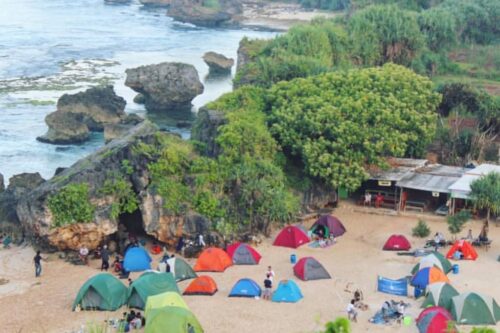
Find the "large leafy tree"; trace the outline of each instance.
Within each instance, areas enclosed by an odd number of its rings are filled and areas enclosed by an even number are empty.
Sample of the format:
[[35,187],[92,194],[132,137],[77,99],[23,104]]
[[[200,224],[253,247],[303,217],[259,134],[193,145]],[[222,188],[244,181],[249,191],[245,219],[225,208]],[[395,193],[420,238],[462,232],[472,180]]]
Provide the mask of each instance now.
[[310,175],[320,177],[335,187],[344,187],[350,190],[355,190],[367,176],[366,168],[370,165],[384,166],[386,156],[412,156],[422,153],[434,135],[436,119],[435,111],[441,97],[433,91],[431,81],[403,67],[391,64],[382,67],[331,73],[308,78],[279,83],[270,90],[269,101],[271,108],[269,117],[272,131],[286,152],[301,159]]
[[497,214],[500,213],[500,173],[496,172],[493,172],[483,176],[471,183],[470,188],[471,188],[471,192],[469,196],[474,203],[475,207],[482,209],[486,209],[487,213],[487,222],[489,222],[490,217],[491,213]]

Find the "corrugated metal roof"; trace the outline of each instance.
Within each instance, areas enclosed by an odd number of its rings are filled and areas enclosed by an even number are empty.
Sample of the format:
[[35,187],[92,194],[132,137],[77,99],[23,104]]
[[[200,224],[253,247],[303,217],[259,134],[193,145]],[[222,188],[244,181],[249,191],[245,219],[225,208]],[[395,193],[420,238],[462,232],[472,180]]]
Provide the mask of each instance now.
[[448,187],[453,197],[458,198],[462,198],[467,199],[470,192],[470,184],[475,180],[479,178],[484,175],[488,174],[492,172],[496,172],[500,173],[500,166],[496,165],[488,164],[482,164],[477,167],[473,169],[468,171],[459,179]]
[[402,179],[395,184],[400,187],[419,190],[432,192],[449,193],[449,186],[454,183],[465,173],[466,169],[458,167],[445,166],[443,165],[435,164],[426,166],[410,172]]
[[410,172],[418,168],[425,166],[428,160],[422,159],[398,158],[391,158],[387,160],[390,166],[391,164],[391,168],[384,170],[370,170],[370,179],[375,180],[379,180],[398,181],[402,179]]

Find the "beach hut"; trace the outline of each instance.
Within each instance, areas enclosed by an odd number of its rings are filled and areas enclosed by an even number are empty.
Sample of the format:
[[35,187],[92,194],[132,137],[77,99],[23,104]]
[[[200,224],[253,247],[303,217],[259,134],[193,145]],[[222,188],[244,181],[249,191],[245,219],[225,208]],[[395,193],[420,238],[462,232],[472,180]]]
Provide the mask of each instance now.
[[388,251],[406,251],[410,249],[411,245],[409,241],[407,240],[405,236],[401,235],[391,235],[386,242],[383,247],[383,250]]
[[126,271],[130,272],[134,272],[147,270],[151,268],[150,264],[152,260],[146,250],[142,247],[131,247],[126,251],[123,264]]
[[275,246],[279,246],[292,248],[296,248],[309,242],[310,240],[306,233],[300,228],[296,226],[288,226],[283,228],[277,236],[273,244]]
[[168,291],[180,293],[172,273],[145,273],[132,283],[128,292],[128,306],[140,309],[144,309],[148,297],[160,294]]
[[454,320],[460,325],[495,325],[500,319],[500,308],[497,303],[492,297],[472,292],[461,294],[452,298],[451,307],[451,313]]
[[315,258],[311,257],[304,257],[299,260],[294,266],[293,268],[295,276],[302,280],[307,280],[330,279],[331,277],[324,267]]
[[151,310],[147,319],[144,333],[203,333],[203,328],[197,319],[191,311],[185,308],[176,306],[168,306]]
[[240,279],[233,287],[230,292],[229,297],[259,297],[261,294],[261,289],[259,285],[253,280],[252,279],[244,278],[245,279]]
[[272,296],[272,302],[289,302],[294,303],[299,301],[303,296],[300,289],[296,283],[292,280],[283,280],[279,282],[278,287]]
[[191,282],[185,290],[183,294],[186,295],[213,295],[218,291],[217,286],[214,280],[209,276],[199,276]]
[[167,260],[167,264],[168,264],[170,268],[170,272],[173,274],[176,281],[181,281],[189,279],[192,279],[197,277],[197,275],[190,265],[184,260],[180,258],[174,257],[172,257]]
[[411,279],[411,285],[416,287],[420,289],[424,289],[430,284],[438,282],[445,282],[449,283],[450,282],[448,278],[445,273],[444,273],[439,269],[435,267],[426,267],[417,272]]
[[225,271],[225,269],[233,264],[231,259],[227,253],[223,250],[219,248],[212,247],[206,249],[200,254],[194,267],[194,271],[197,272],[207,271],[210,272],[221,272]]
[[432,306],[439,306],[449,310],[451,309],[451,301],[452,297],[459,295],[458,291],[454,287],[448,283],[442,282],[436,282],[438,283],[433,283],[427,286],[427,290],[426,297],[423,302],[421,307],[426,308]]
[[312,233],[317,233],[319,228],[323,228],[323,234],[326,238],[331,235],[335,237],[342,236],[346,231],[344,226],[339,219],[331,215],[323,215],[312,225],[311,230]]
[[446,258],[450,259],[454,258],[454,254],[459,250],[461,251],[463,255],[462,259],[467,260],[476,260],[478,256],[477,253],[473,247],[470,243],[464,240],[457,240],[453,245],[448,252],[446,256]]
[[430,307],[422,312],[417,319],[416,322],[420,333],[456,333],[458,332],[454,326],[454,325],[450,323],[454,321],[450,313],[445,309],[441,307]]
[[147,299],[145,309],[144,308],[145,313],[145,317],[148,318],[151,310],[154,309],[161,308],[166,306],[170,306],[181,307],[189,310],[187,305],[179,294],[175,292],[167,292],[159,294],[153,296],[149,296]]
[[452,266],[451,262],[447,259],[441,253],[437,252],[433,252],[423,257],[422,257],[419,263],[412,268],[412,274],[414,274],[423,268],[430,267],[436,267],[440,269],[447,274],[452,270]]
[[124,284],[111,274],[106,273],[102,273],[94,276],[87,280],[80,289],[73,304],[72,309],[75,310],[79,305],[81,309],[115,311],[127,302],[127,289]]
[[256,265],[260,263],[261,256],[254,248],[247,244],[238,242],[235,242],[227,247],[227,252],[230,257],[235,265]]

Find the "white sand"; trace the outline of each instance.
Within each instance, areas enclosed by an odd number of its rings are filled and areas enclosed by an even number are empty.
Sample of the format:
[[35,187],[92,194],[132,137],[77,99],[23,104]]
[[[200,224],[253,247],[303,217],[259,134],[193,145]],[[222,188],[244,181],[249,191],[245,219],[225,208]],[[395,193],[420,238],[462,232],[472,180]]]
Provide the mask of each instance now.
[[[266,240],[258,249],[263,257],[260,266],[234,266],[227,269],[225,273],[210,273],[217,283],[220,291],[213,296],[185,296],[184,298],[203,326],[207,333],[250,332],[317,332],[326,321],[345,315],[345,308],[352,295],[344,291],[347,283],[352,283],[351,289],[358,287],[362,289],[370,309],[359,314],[358,323],[353,324],[353,332],[417,332],[416,327],[386,326],[369,324],[368,320],[385,300],[401,298],[376,292],[376,279],[378,274],[391,278],[400,278],[407,275],[418,259],[413,257],[399,256],[395,253],[380,251],[389,234],[398,233],[407,235],[414,247],[422,247],[425,241],[410,237],[411,229],[417,222],[417,218],[365,214],[352,211],[352,206],[344,205],[333,213],[342,220],[348,231],[334,246],[326,249],[314,249],[304,246],[296,250],[271,246],[271,240]],[[55,258],[43,263],[43,277],[35,279],[32,264],[33,250],[15,248],[0,251],[0,277],[11,280],[8,284],[0,286],[0,332],[70,332],[91,321],[100,322],[107,318],[119,317],[125,308],[114,313],[106,312],[71,312],[71,305],[80,287],[87,278],[97,273],[98,261],[91,262],[91,267],[74,266]],[[315,256],[327,269],[334,279],[305,282],[295,279],[304,294],[304,299],[294,304],[282,304],[253,299],[231,298],[226,297],[234,283],[240,278],[249,277],[261,284],[268,264],[272,266],[276,274],[276,281],[294,278],[289,258],[293,252],[299,256]],[[500,228],[491,225],[489,233],[494,243],[488,252],[480,248],[478,261],[461,261],[459,275],[449,275],[453,285],[460,291],[476,291],[490,295],[500,301],[499,264],[496,259],[500,252]],[[445,220],[435,218],[428,222],[433,232],[441,231],[448,236]],[[420,311],[420,301],[416,302],[410,298],[403,298],[413,304],[408,313],[416,317]],[[481,223],[476,221],[469,224],[476,236],[479,232]],[[182,291],[190,281],[184,281],[178,284]],[[467,224],[463,234],[469,229]],[[500,323],[496,327],[500,332]]]

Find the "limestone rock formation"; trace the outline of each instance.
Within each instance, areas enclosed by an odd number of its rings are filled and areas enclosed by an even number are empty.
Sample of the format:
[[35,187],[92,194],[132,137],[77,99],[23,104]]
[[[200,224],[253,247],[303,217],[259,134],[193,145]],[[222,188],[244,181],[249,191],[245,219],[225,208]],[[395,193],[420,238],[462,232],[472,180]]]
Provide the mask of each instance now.
[[106,125],[104,128],[104,138],[106,143],[110,142],[110,141],[115,139],[126,135],[131,129],[131,128],[135,126],[145,120],[139,116],[135,114],[130,114],[119,123]]
[[237,16],[243,12],[242,2],[239,0],[216,0],[212,1],[200,0],[172,0],[167,15],[178,21],[190,23],[201,26],[215,27],[234,24],[237,20]]
[[204,154],[211,157],[216,157],[220,152],[220,148],[215,139],[217,135],[218,127],[228,122],[225,118],[224,113],[214,110],[210,110],[204,107],[198,111],[198,115],[193,127],[191,135],[192,139],[200,142],[204,144],[205,150]]
[[195,97],[203,92],[203,86],[199,79],[198,73],[192,65],[174,62],[165,62],[160,64],[148,65],[126,70],[127,77],[125,85],[144,95],[146,108],[150,111],[164,111],[170,109],[175,109],[187,107]]
[[231,69],[234,64],[234,59],[228,58],[221,54],[213,52],[206,52],[202,58],[209,67],[210,72],[215,73],[230,73]]
[[84,123],[82,115],[74,113],[70,113],[61,111],[56,111],[46,116],[45,121],[49,128],[46,134],[37,138],[37,140],[45,143],[58,144],[67,144],[80,143],[86,141],[89,137],[90,132],[88,126]]
[[134,97],[133,102],[139,104],[144,104],[145,102],[145,97],[144,95],[139,93],[140,94],[138,94]]

